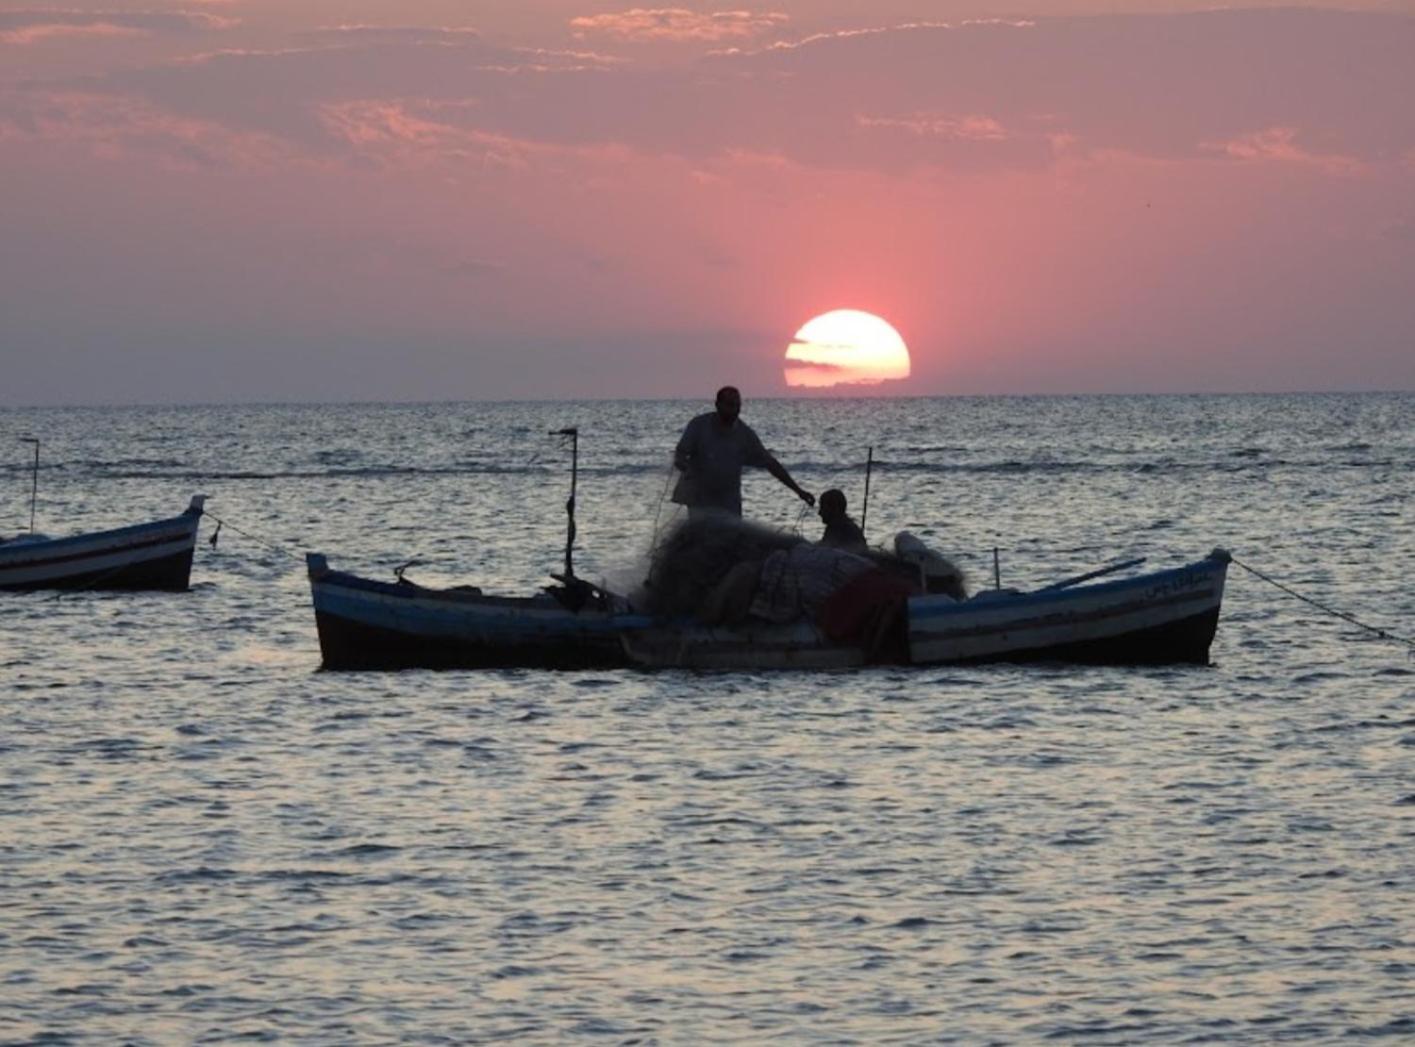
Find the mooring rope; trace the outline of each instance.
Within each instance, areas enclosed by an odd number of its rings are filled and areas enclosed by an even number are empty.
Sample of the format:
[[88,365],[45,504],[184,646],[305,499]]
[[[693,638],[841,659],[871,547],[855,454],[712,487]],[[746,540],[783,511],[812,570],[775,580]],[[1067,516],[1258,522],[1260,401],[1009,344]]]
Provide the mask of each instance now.
[[302,561],[304,556],[285,545],[267,540],[242,529],[224,519],[206,510],[203,515],[217,523],[217,528],[207,541],[214,549],[221,529],[225,527],[245,537],[294,559]]
[[1241,561],[1235,557],[1232,562],[1260,579],[1267,582],[1286,593],[1330,615],[1346,621],[1383,639],[1403,644],[1415,651],[1415,641],[1393,634],[1387,630],[1366,624],[1352,615],[1328,606],[1297,591],[1257,569]]
[[[220,531],[224,527],[282,554],[301,561],[303,556],[288,547],[267,540],[242,529],[208,511],[203,511],[203,517],[215,521],[218,526],[207,540],[210,547],[215,548]],[[55,592],[45,598],[40,602],[49,602],[67,596],[94,590],[110,578],[130,568],[131,564],[120,564],[80,583],[62,586]]]

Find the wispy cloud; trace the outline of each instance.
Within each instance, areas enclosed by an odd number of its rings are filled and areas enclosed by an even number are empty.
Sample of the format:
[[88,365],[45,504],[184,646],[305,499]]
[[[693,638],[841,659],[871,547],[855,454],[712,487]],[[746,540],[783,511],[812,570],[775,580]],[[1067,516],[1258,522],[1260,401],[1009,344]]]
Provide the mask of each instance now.
[[332,136],[346,144],[360,156],[384,166],[422,166],[442,162],[454,162],[464,166],[524,168],[530,156],[546,147],[466,126],[466,119],[478,106],[474,100],[432,102],[425,100],[362,100],[327,105],[320,108],[320,116]]
[[27,46],[53,40],[86,37],[104,38],[188,34],[226,29],[238,24],[238,20],[211,14],[179,12],[135,12],[20,11],[7,13],[0,12],[0,44]]
[[832,41],[925,29],[930,30],[947,30],[983,26],[995,26],[1018,29],[1026,29],[1036,26],[1036,21],[1029,19],[977,18],[955,21],[920,20],[851,28],[814,33],[796,40],[778,41],[769,45],[769,50],[792,50]]
[[901,130],[917,136],[976,141],[1004,141],[1010,136],[1000,122],[988,116],[973,114],[962,116],[950,116],[917,113],[901,117],[877,117],[863,116],[857,117],[857,124],[862,127]]
[[1204,142],[1202,148],[1207,152],[1218,153],[1238,161],[1253,162],[1284,163],[1317,168],[1336,174],[1356,174],[1367,166],[1355,157],[1318,153],[1307,149],[1298,144],[1299,131],[1292,127],[1272,127],[1219,142]]
[[679,8],[634,8],[622,12],[583,16],[571,19],[570,26],[577,36],[601,35],[628,41],[717,42],[750,38],[777,30],[790,20],[784,13],[739,10],[700,12]]
[[297,40],[316,43],[345,44],[370,44],[393,43],[417,44],[440,43],[462,43],[482,36],[474,27],[429,27],[411,26],[397,27],[354,24],[322,27],[295,34]]
[[0,30],[0,44],[27,46],[51,40],[85,37],[101,38],[106,37],[136,37],[149,35],[147,30],[106,22],[95,21],[82,24],[58,22],[29,25],[18,29]]
[[0,94],[0,114],[0,142],[16,141],[84,144],[101,156],[142,155],[156,158],[169,167],[188,169],[267,169],[301,162],[298,152],[274,136],[253,132],[239,132],[217,122],[177,116],[140,98],[68,91],[60,92],[26,91],[24,108],[15,105],[11,94]]

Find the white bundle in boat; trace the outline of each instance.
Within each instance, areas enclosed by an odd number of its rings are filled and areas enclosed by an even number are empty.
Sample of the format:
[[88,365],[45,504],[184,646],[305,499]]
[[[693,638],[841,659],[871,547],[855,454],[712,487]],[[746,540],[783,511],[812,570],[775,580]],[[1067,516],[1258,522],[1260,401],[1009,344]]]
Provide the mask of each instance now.
[[926,593],[946,595],[958,600],[966,599],[966,582],[963,572],[949,560],[928,547],[923,541],[908,531],[901,531],[896,534],[894,541],[895,554],[899,559],[916,567],[919,571],[923,588]]

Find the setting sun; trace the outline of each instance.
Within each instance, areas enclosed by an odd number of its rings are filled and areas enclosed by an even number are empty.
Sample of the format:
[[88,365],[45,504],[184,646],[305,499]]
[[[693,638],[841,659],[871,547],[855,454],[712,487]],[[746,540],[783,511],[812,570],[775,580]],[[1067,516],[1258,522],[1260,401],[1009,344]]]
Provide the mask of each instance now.
[[886,381],[907,378],[911,373],[909,352],[901,336],[890,324],[878,316],[860,310],[840,309],[815,317],[798,330],[786,352],[784,374],[787,386],[803,388],[826,388],[839,385],[873,385]]

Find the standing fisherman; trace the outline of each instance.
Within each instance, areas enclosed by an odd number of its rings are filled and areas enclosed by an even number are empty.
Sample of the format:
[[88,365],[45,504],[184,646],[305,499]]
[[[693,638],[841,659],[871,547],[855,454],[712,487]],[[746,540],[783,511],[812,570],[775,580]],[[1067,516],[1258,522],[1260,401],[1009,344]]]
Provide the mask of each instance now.
[[789,473],[763,445],[755,432],[739,418],[742,394],[735,387],[725,386],[717,392],[714,411],[695,416],[686,426],[674,452],[674,465],[682,473],[672,493],[672,500],[689,508],[691,518],[703,512],[720,512],[741,517],[741,474],[744,466],[765,469],[809,505],[814,506],[815,497],[796,483]]

